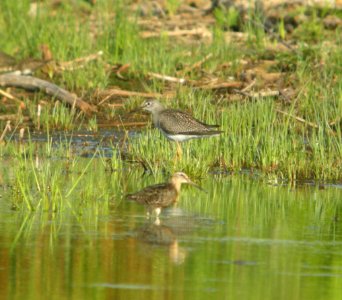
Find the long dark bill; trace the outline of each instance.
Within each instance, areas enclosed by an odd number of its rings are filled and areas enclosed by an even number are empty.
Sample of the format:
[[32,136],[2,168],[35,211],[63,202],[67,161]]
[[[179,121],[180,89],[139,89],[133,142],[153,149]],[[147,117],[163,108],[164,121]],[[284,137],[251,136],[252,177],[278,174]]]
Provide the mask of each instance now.
[[188,182],[188,183],[193,186],[197,188],[198,189],[203,192],[208,193],[207,191],[200,186],[195,183],[191,181]]

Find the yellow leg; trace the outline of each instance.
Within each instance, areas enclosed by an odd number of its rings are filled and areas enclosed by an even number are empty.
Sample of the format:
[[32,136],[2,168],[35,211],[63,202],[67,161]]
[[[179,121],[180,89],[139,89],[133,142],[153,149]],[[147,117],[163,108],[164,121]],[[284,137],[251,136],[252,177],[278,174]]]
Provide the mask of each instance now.
[[182,153],[183,155],[182,149],[179,143],[179,142],[176,141],[176,147],[177,145],[176,154],[176,159],[179,160],[182,158]]

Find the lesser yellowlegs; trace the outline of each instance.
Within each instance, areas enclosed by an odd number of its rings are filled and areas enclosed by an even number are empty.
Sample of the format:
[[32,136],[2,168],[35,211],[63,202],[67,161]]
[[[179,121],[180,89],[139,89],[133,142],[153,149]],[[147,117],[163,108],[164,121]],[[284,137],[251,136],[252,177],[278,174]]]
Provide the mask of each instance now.
[[174,109],[166,108],[157,100],[147,100],[142,104],[140,108],[144,110],[152,113],[152,118],[154,126],[158,128],[167,139],[177,142],[177,155],[180,156],[182,152],[179,142],[182,142],[191,139],[197,138],[201,138],[213,136],[217,136],[224,131],[216,130],[220,125],[210,125],[202,122],[196,119],[189,114],[183,111]]

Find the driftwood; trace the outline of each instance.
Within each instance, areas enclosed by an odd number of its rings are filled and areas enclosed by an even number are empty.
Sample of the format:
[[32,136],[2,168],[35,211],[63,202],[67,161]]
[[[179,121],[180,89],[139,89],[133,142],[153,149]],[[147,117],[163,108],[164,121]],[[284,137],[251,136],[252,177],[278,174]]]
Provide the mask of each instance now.
[[35,77],[18,75],[8,74],[2,74],[0,77],[0,87],[14,87],[32,91],[39,91],[43,92],[60,100],[72,106],[75,106],[81,110],[86,113],[90,113],[96,111],[96,108],[87,103],[76,96],[54,84],[44,80]]

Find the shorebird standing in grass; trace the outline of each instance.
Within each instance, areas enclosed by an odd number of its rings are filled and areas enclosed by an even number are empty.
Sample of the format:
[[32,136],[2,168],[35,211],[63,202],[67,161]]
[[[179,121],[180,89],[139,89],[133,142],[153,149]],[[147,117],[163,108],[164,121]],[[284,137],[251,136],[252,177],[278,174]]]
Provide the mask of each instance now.
[[159,129],[164,136],[170,140],[175,141],[177,145],[177,157],[180,158],[182,154],[182,150],[179,142],[186,141],[190,139],[217,136],[224,132],[216,129],[220,126],[218,125],[212,125],[206,124],[196,119],[189,114],[180,110],[164,108],[164,107],[159,101],[155,100],[147,100],[141,105],[140,109],[150,112],[152,115],[152,120],[155,127]]
[[135,193],[126,195],[126,199],[135,201],[140,204],[144,204],[147,209],[148,216],[154,212],[155,212],[157,218],[157,222],[159,222],[158,217],[162,209],[171,206],[177,202],[180,194],[181,184],[186,183],[194,186],[202,190],[202,188],[190,180],[190,179],[185,173],[181,172],[177,172],[170,178],[169,182],[149,186]]

